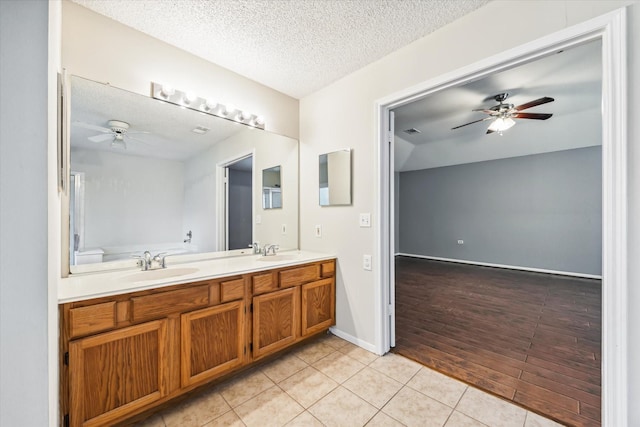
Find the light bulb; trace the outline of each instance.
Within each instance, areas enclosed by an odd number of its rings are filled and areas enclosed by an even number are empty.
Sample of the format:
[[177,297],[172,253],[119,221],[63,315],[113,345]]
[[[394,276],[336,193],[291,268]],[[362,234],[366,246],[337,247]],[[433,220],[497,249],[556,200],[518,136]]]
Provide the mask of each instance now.
[[510,128],[515,125],[515,121],[509,117],[504,118],[502,117],[498,117],[498,118],[494,120],[488,128],[488,130],[495,132],[501,132]]
[[183,100],[184,104],[188,105],[190,104],[197,99],[197,95],[193,92],[186,92],[183,97]]
[[175,89],[171,86],[169,85],[163,84],[161,88],[161,90],[160,95],[165,98],[168,98],[175,94]]
[[207,99],[203,105],[202,107],[205,111],[209,111],[214,110],[217,106],[218,105],[217,102],[211,99]]
[[257,118],[256,116],[255,123],[258,125],[264,125],[265,121],[264,117],[262,116],[258,116]]
[[235,106],[231,104],[230,104],[226,106],[225,111],[225,115],[229,116],[233,114],[236,110]]
[[252,114],[248,112],[244,111],[242,111],[239,117],[241,121],[249,120],[251,118]]

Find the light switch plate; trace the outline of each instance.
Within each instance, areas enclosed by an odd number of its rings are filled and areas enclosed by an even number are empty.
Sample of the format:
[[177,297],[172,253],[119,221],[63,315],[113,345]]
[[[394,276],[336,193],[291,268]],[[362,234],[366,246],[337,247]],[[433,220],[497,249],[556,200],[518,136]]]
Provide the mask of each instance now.
[[261,224],[261,215],[256,215],[255,219],[255,223],[257,224]]
[[369,271],[373,270],[372,269],[372,259],[371,255],[363,255],[363,269]]
[[360,213],[359,220],[359,226],[362,227],[371,227],[371,214],[369,213]]
[[281,234],[284,235],[288,234],[287,233],[287,228],[286,224],[282,224],[281,230]]
[[322,226],[320,225],[315,225],[315,237],[319,238],[322,237]]

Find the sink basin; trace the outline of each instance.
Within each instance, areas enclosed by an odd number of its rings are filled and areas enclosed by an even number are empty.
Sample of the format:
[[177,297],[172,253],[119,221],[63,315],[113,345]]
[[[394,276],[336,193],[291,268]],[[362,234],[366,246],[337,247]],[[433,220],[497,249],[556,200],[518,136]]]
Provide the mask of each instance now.
[[171,268],[137,272],[137,273],[130,274],[121,278],[121,280],[137,282],[140,281],[156,280],[168,278],[181,276],[191,274],[196,272],[200,269],[191,267],[193,268]]
[[257,258],[258,261],[271,262],[273,262],[295,260],[299,259],[299,255],[297,254],[279,254],[275,255],[263,256],[262,255]]

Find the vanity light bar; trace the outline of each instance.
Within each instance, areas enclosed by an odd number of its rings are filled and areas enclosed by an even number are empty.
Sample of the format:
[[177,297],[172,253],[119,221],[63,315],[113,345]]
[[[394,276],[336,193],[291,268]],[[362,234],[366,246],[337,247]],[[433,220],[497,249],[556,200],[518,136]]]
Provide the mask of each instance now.
[[231,104],[227,105],[220,104],[213,100],[201,98],[191,92],[184,92],[176,89],[170,86],[152,82],[151,85],[151,94],[152,98],[166,102],[196,111],[236,122],[247,126],[264,130],[265,126],[264,118],[237,108]]

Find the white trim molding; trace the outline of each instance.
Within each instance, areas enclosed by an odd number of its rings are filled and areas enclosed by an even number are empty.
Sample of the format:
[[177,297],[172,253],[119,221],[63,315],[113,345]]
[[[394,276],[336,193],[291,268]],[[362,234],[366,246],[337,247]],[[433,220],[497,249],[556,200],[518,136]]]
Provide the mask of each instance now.
[[574,277],[592,279],[602,279],[602,275],[597,275],[574,272],[563,271],[521,266],[484,262],[469,260],[449,258],[424,255],[405,253],[397,253],[396,256],[402,256],[425,259],[429,260],[440,261],[463,264],[489,267],[507,269],[556,275],[560,275]]
[[394,285],[388,273],[394,255],[390,240],[389,184],[393,166],[389,164],[390,146],[388,141],[389,113],[392,109],[447,88],[457,86],[582,43],[598,40],[602,40],[602,124],[602,182],[603,186],[602,275],[603,332],[602,339],[602,425],[611,427],[628,426],[628,391],[627,377],[628,365],[627,324],[628,320],[626,299],[628,294],[627,271],[627,141],[626,10],[622,8],[498,54],[385,97],[375,103],[377,146],[375,192],[380,223],[376,231],[376,253],[381,261],[376,271],[376,352],[383,353],[389,350],[390,341],[387,314],[393,307],[389,289]]

